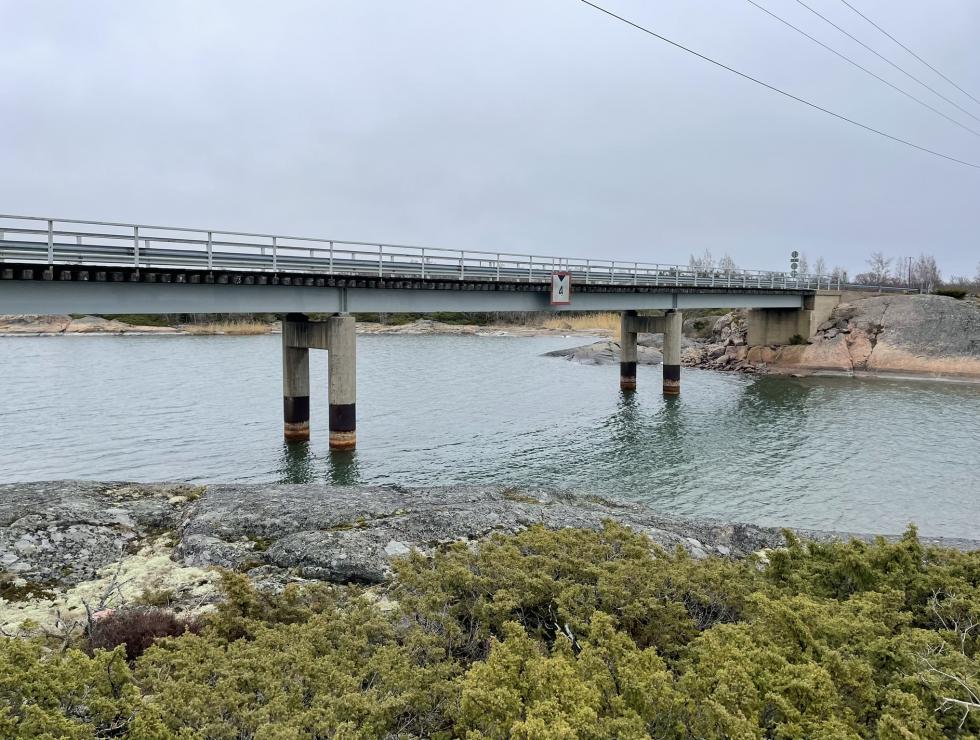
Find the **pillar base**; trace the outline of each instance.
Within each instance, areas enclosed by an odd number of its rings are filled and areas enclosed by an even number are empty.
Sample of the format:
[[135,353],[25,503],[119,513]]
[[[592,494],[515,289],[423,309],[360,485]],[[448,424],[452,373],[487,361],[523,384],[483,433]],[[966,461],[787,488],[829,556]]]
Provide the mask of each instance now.
[[331,449],[340,450],[353,450],[356,446],[356,404],[330,404],[329,411],[329,445]]
[[663,367],[663,395],[680,395],[680,365],[665,365]]
[[344,432],[339,432],[331,431],[329,435],[329,447],[333,450],[352,450],[356,448],[356,431]]
[[620,390],[635,390],[637,386],[636,377],[636,362],[620,362]]
[[286,422],[284,425],[284,437],[286,442],[305,441],[309,441],[310,437],[310,433],[309,422],[298,422],[294,423]]
[[287,441],[306,441],[310,439],[310,430],[309,425],[310,411],[309,396],[284,396],[284,436]]

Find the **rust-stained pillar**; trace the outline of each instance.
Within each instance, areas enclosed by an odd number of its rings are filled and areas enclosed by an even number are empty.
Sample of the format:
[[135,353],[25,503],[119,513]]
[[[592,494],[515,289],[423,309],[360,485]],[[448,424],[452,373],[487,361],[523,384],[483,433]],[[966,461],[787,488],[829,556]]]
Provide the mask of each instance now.
[[310,415],[309,348],[293,347],[297,324],[305,324],[309,320],[304,314],[287,314],[282,322],[284,436],[286,441],[305,441],[310,439],[309,419]]
[[665,313],[665,318],[663,349],[663,395],[676,395],[680,393],[680,363],[683,316],[680,311],[670,310]]
[[620,345],[621,349],[620,368],[620,389],[625,390],[636,390],[637,344],[637,333],[634,319],[638,315],[635,310],[622,311],[621,318]]
[[331,449],[342,450],[353,450],[356,445],[356,349],[355,320],[353,316],[346,314],[331,316],[327,321],[329,325],[328,384],[329,394],[329,445]]

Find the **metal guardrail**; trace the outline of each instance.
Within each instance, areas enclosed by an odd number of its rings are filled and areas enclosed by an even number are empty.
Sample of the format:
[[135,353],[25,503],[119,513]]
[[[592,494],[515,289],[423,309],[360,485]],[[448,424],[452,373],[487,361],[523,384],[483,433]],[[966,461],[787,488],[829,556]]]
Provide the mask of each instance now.
[[749,270],[695,270],[682,265],[437,248],[219,230],[75,220],[0,214],[0,262],[117,266],[136,268],[304,272],[387,278],[522,282],[548,282],[553,271],[569,271],[579,283],[607,285],[730,287],[809,290],[848,287],[830,276],[794,276],[784,272]]

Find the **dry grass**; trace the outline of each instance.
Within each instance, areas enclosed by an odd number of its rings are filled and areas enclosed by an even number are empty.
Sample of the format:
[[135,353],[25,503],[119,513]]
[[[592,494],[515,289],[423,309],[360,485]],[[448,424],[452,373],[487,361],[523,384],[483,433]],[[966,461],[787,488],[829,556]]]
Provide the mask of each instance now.
[[542,324],[543,328],[556,329],[561,329],[577,331],[596,331],[611,334],[614,338],[619,338],[621,317],[619,313],[606,312],[602,313],[595,313],[572,315],[557,315],[545,319]]
[[272,326],[267,323],[256,321],[225,321],[205,324],[187,324],[180,327],[185,332],[196,335],[215,335],[219,334],[232,335],[257,335],[270,333]]

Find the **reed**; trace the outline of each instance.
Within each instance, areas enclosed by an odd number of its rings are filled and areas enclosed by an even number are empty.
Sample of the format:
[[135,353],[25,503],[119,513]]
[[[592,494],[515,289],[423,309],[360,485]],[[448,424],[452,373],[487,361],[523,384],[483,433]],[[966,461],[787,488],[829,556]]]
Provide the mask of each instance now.
[[201,335],[258,335],[270,333],[272,326],[267,323],[256,321],[223,321],[204,324],[187,324],[179,327],[188,334]]
[[600,313],[592,313],[568,315],[554,315],[542,321],[542,327],[550,329],[562,329],[576,331],[596,331],[618,338],[620,331],[620,314],[612,312],[604,312]]

